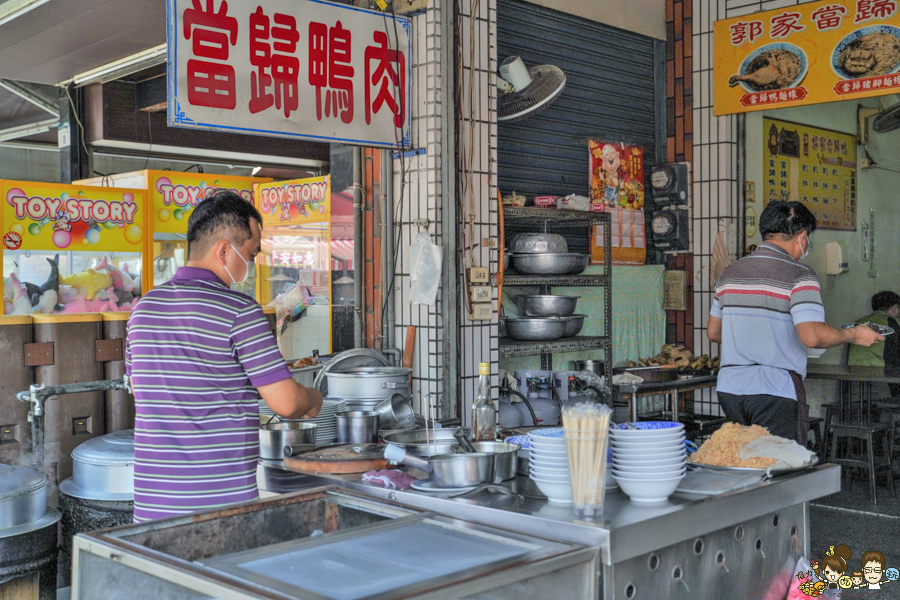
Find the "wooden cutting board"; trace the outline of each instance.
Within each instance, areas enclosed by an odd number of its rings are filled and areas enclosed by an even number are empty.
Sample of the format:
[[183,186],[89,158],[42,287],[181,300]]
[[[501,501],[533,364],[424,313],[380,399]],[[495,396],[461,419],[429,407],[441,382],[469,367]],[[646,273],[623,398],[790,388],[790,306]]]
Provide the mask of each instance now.
[[383,444],[349,444],[338,446],[329,447],[293,456],[284,456],[284,468],[293,471],[311,474],[334,474],[363,473],[368,471],[382,469],[386,467]]

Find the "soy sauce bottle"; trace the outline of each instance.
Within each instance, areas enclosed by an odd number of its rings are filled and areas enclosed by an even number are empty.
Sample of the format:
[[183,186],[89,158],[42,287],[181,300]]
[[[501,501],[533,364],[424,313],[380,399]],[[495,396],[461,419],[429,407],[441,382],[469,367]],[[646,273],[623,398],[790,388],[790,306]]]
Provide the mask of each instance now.
[[497,429],[497,410],[491,398],[490,375],[490,364],[482,361],[479,365],[479,388],[476,400],[472,407],[473,417],[474,441],[495,441]]

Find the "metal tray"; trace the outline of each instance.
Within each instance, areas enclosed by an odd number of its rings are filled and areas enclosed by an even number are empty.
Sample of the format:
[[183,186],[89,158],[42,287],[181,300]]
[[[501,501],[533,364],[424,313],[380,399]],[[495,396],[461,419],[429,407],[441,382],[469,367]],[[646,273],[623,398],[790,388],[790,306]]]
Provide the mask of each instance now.
[[818,456],[814,455],[810,463],[804,467],[775,469],[767,470],[767,469],[739,467],[716,466],[697,463],[693,463],[688,459],[687,464],[689,469],[696,467],[718,471],[737,473],[745,473],[768,474],[770,478],[800,471],[815,466],[820,462]]

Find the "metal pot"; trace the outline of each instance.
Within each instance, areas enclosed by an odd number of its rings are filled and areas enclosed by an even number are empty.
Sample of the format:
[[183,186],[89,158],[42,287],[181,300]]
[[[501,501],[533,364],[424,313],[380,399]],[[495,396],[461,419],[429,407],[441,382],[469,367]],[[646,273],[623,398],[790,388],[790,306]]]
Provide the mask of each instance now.
[[[438,429],[436,430],[413,430],[394,433],[384,436],[384,442],[394,444],[406,449],[412,454],[420,456],[430,456],[453,453],[455,447],[458,443],[454,435],[456,429]],[[472,429],[464,428],[464,433],[468,436],[472,436]]]
[[47,487],[48,477],[29,468],[0,464],[0,535],[4,534],[3,530],[14,527],[22,526],[41,520],[47,512]]
[[548,341],[560,339],[565,336],[566,330],[566,322],[560,318],[552,317],[535,317],[531,318],[509,318],[505,320],[506,327],[508,336],[516,340],[529,341]]
[[605,376],[605,362],[598,360],[577,360],[569,362],[570,370],[575,371],[581,371],[586,370],[591,371],[600,376]]
[[547,275],[562,275],[572,273],[581,263],[583,255],[572,253],[517,254],[512,259],[515,270],[524,274]]
[[412,369],[403,367],[362,367],[343,372],[327,372],[328,396],[345,399],[388,397],[398,390],[405,394],[409,389],[410,385],[409,379]]
[[376,406],[374,411],[380,415],[379,428],[392,429],[410,429],[415,427],[415,415],[412,407],[406,397],[401,394],[395,394],[383,401]]
[[442,488],[459,488],[476,486],[494,481],[494,455],[481,452],[472,453],[435,455],[426,460],[422,458],[407,454],[406,450],[394,445],[389,445],[385,451],[385,458],[428,472],[432,483],[436,486]]
[[260,446],[260,457],[269,460],[283,460],[283,450],[285,446],[308,444],[315,444],[317,424],[312,422],[297,420],[281,420],[264,424],[262,416],[259,432]]
[[110,501],[134,501],[134,429],[116,432],[88,440],[80,445],[72,452],[73,466],[73,476],[60,483],[60,491],[75,498]]
[[347,411],[337,413],[336,418],[338,434],[338,442],[355,444],[374,443],[378,442],[379,413],[372,411]]
[[512,253],[532,254],[553,253],[568,253],[568,247],[567,242],[564,236],[558,234],[544,233],[525,233],[514,236],[510,244],[510,249]]
[[524,294],[515,297],[516,302],[526,317],[566,317],[574,314],[579,296],[545,295],[530,295]]
[[566,317],[562,317],[566,325],[566,329],[564,337],[571,337],[575,336],[580,332],[584,325],[584,321],[587,315],[580,314]]
[[522,447],[519,445],[505,442],[491,441],[473,442],[476,452],[485,453],[494,456],[494,475],[495,479],[506,480],[512,479],[516,476],[518,452]]

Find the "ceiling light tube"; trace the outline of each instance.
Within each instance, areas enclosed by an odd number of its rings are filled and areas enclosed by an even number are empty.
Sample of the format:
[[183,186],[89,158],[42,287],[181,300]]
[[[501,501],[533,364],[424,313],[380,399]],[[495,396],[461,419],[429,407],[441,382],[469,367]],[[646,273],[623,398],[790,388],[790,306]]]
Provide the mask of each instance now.
[[50,0],[8,0],[0,4],[0,26],[1,26],[39,7]]
[[82,73],[75,75],[72,81],[78,87],[94,83],[104,83],[118,79],[145,69],[166,63],[167,53],[167,44],[162,44],[132,55],[106,64]]
[[0,130],[0,142],[21,138],[36,134],[42,133],[54,127],[58,127],[58,119],[55,118],[8,128]]

